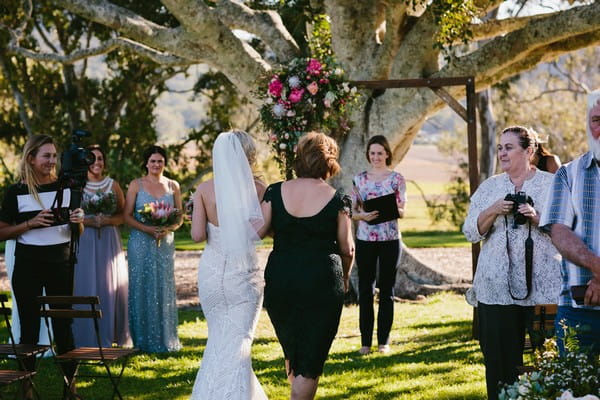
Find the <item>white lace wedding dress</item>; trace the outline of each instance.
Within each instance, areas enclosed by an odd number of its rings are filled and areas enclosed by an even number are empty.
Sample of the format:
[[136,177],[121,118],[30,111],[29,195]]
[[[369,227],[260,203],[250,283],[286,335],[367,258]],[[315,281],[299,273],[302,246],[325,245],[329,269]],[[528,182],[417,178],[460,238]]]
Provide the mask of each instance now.
[[252,369],[251,354],[251,346],[259,312],[262,306],[264,281],[262,272],[257,265],[256,251],[252,248],[246,256],[250,258],[252,269],[240,268],[230,256],[221,252],[219,228],[208,223],[208,241],[199,264],[198,282],[200,302],[208,324],[208,340],[193,389],[191,400],[261,400],[267,398]]

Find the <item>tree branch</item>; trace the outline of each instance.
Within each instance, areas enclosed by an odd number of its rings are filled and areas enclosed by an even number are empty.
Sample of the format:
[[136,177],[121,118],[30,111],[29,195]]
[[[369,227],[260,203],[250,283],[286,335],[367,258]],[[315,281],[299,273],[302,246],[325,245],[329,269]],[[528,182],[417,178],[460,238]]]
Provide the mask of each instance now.
[[[166,28],[147,20],[125,8],[119,7],[105,0],[54,0],[57,4],[83,17],[113,29],[137,43],[136,51],[146,51],[149,56],[159,57],[168,57],[163,52],[180,58],[189,63],[206,63],[224,73],[245,95],[252,97],[253,84],[260,75],[271,68],[253,48],[235,36],[233,32],[217,19],[203,2],[191,0],[161,0],[182,24],[176,28]],[[124,45],[133,47],[135,43],[131,42]],[[156,59],[162,63],[167,61]],[[191,6],[199,7],[194,10]]]
[[299,47],[284,25],[279,14],[273,11],[258,11],[250,8],[241,3],[228,0],[218,0],[213,12],[223,23],[231,28],[238,28],[257,35],[270,47],[277,56],[278,60],[283,61],[287,60],[295,56],[299,53]]
[[470,29],[473,34],[473,40],[482,40],[491,38],[521,29],[525,27],[531,22],[556,15],[558,13],[552,13],[548,14],[514,18],[496,19],[490,20],[484,23],[474,24],[470,25]]
[[375,79],[380,78],[384,79],[390,76],[391,66],[405,35],[405,25],[407,18],[407,7],[405,3],[397,5],[388,5],[385,9],[385,33],[382,44],[378,50],[379,61],[374,76]]
[[483,75],[477,79],[477,87],[486,87],[496,83],[516,74],[516,73],[530,69],[539,63],[552,60],[565,53],[587,47],[596,43],[600,43],[600,31],[594,31],[589,33],[569,38],[563,41],[550,44],[548,46],[539,48],[529,54],[527,57],[517,60],[513,63],[509,64],[492,75]]
[[119,48],[124,48],[130,50],[135,53],[142,55],[160,64],[167,65],[179,65],[192,64],[188,61],[174,56],[159,53],[147,47],[124,38],[112,38],[96,47],[79,50],[69,54],[63,55],[55,53],[42,53],[33,51],[14,44],[12,42],[8,44],[7,49],[11,52],[37,61],[56,62],[64,64],[72,64],[76,62],[90,57],[108,53]]
[[531,98],[527,99],[518,99],[513,96],[510,96],[511,101],[517,104],[524,104],[534,102],[546,95],[556,93],[565,92],[581,94],[585,95],[589,93],[589,90],[581,89],[583,90],[576,90],[569,88],[559,88],[555,89],[548,89],[541,92],[537,95]]
[[54,0],[54,3],[84,18],[108,27],[117,31],[136,42],[142,43],[147,46],[158,50],[165,51],[170,48],[176,48],[177,46],[181,30],[177,28],[167,28],[148,20],[125,8],[117,6],[105,0]]
[[464,56],[458,58],[441,69],[435,76],[440,77],[473,75],[477,77],[478,90],[488,86],[533,66],[540,62],[550,60],[563,53],[591,45],[600,41],[600,32],[597,25],[600,20],[600,2],[596,2],[590,5],[573,8],[543,19],[533,21],[523,28],[501,37],[493,39],[477,50]]

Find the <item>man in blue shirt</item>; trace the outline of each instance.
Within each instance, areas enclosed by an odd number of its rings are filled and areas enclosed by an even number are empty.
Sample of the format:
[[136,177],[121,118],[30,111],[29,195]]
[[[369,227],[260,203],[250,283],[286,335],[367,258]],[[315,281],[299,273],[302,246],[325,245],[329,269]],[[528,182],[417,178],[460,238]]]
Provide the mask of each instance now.
[[[577,336],[582,347],[590,347],[594,353],[600,354],[600,163],[600,90],[590,93],[588,100],[588,111],[586,127],[590,151],[560,168],[555,175],[552,189],[549,193],[548,206],[541,219],[539,225],[550,230],[553,243],[563,256],[561,271],[562,283],[556,320],[556,328],[561,350],[564,332],[560,324],[563,319],[569,327],[579,325]],[[582,287],[583,300],[577,292],[577,287]]]

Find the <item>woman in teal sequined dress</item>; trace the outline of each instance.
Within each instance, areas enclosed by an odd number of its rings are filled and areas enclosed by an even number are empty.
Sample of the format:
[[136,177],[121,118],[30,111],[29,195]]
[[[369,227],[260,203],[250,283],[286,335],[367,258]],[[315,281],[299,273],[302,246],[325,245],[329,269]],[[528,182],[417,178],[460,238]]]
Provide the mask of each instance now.
[[139,212],[149,202],[163,201],[181,210],[182,206],[180,190],[177,182],[162,176],[167,160],[166,151],[158,146],[152,146],[144,152],[144,167],[147,171],[147,175],[130,183],[127,193],[124,214],[125,221],[131,228],[127,251],[129,268],[129,323],[134,346],[143,351],[155,353],[175,351],[181,348],[177,333],[178,322],[174,272],[174,232],[181,224],[181,217],[175,225],[160,228],[142,223]]

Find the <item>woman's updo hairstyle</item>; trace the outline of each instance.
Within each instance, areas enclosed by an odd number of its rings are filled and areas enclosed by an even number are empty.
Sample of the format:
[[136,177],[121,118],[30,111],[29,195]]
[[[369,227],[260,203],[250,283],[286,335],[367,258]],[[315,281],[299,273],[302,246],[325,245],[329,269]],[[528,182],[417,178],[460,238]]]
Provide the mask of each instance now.
[[510,126],[504,129],[500,134],[504,134],[510,132],[516,135],[519,139],[519,145],[524,149],[531,147],[534,152],[531,154],[535,154],[538,148],[539,140],[537,133],[533,129],[529,129],[525,127],[516,125],[514,126]]
[[230,132],[234,134],[240,143],[250,166],[253,167],[256,161],[257,153],[255,145],[253,140],[247,132],[240,130],[231,130]]
[[300,138],[297,147],[297,152],[294,167],[297,177],[302,178],[317,178],[326,179],[338,174],[341,168],[337,160],[339,152],[338,145],[334,139],[324,134],[317,132],[309,132]]

